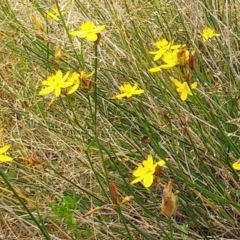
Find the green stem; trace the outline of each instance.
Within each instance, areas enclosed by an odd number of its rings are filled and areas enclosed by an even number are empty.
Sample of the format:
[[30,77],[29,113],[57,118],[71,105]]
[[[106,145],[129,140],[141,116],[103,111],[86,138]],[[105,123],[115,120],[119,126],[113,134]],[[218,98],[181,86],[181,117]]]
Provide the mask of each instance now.
[[93,123],[94,125],[95,133],[96,135],[97,129],[97,104],[98,106],[97,99],[97,76],[98,60],[98,53],[97,44],[94,44],[95,58],[94,63],[95,67],[94,80],[95,87],[94,85],[94,105],[95,103],[94,114]]
[[173,233],[172,220],[172,219],[170,216],[168,219],[169,226],[170,240],[174,240]]
[[12,186],[3,170],[0,167],[0,174],[4,181],[12,192],[13,192],[15,196],[19,201],[23,207],[27,212],[32,219],[36,224],[46,239],[50,240],[50,237],[43,227],[40,225],[38,221],[33,215],[24,202],[19,196],[15,190]]

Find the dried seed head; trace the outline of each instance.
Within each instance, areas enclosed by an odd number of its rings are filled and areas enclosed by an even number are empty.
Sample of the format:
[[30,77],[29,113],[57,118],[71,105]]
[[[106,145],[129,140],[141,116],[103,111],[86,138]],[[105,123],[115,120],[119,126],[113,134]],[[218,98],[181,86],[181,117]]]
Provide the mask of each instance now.
[[170,217],[176,212],[177,208],[178,196],[177,198],[176,194],[177,193],[173,194],[172,189],[173,180],[171,179],[169,179],[168,183],[164,189],[163,191],[162,200],[162,204],[161,208],[162,212],[166,217]]

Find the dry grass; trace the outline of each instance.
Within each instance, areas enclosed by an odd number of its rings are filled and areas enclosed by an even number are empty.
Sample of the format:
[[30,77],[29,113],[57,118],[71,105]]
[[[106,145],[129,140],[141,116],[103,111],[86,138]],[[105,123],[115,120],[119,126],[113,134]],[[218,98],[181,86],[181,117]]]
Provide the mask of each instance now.
[[[68,14],[65,23],[72,29],[78,27],[79,23],[87,19],[106,24],[108,28],[103,34],[99,52],[99,92],[97,117],[98,141],[93,130],[91,108],[94,104],[90,94],[81,92],[55,103],[49,111],[44,110],[51,98],[41,98],[37,93],[41,86],[40,81],[57,67],[52,63],[54,48],[59,43],[68,55],[60,64],[63,69],[78,69],[83,67],[81,59],[84,58],[86,67],[90,70],[94,70],[94,52],[90,45],[85,44],[81,56],[81,43],[76,39],[70,41],[63,26],[53,21],[45,22],[40,13],[52,6],[55,1],[4,1],[0,5],[0,56],[3,60],[0,64],[0,78],[2,143],[11,143],[12,147],[10,153],[14,158],[14,162],[0,166],[7,175],[14,189],[38,221],[45,226],[51,239],[170,239],[169,222],[160,214],[160,192],[168,176],[173,176],[176,189],[180,190],[180,208],[173,221],[174,239],[239,239],[239,202],[240,190],[237,175],[230,167],[231,160],[239,158],[239,76],[240,68],[238,48],[240,39],[237,10],[240,5],[239,1],[218,1],[210,10],[203,4],[211,5],[209,1],[123,1],[78,1],[72,2],[65,8]],[[185,105],[172,96],[171,89],[162,80],[168,78],[172,72],[154,76],[147,71],[154,64],[147,52],[153,48],[153,43],[159,36],[172,37],[201,51],[199,55],[196,77],[202,83],[197,93],[202,96],[202,107],[196,108],[192,103]],[[1,178],[0,201],[0,238],[7,240],[45,239],[34,222],[29,216],[14,194]],[[127,186],[131,179],[131,171],[143,157],[150,153],[170,157],[172,164],[169,170],[163,170],[161,181],[155,189],[146,192],[139,184],[133,188]],[[66,222],[55,218],[51,206],[62,201],[62,196],[70,196],[74,193],[77,197],[78,203],[74,215],[79,231],[78,235],[73,231],[67,229]],[[118,86],[127,79],[138,82],[142,88],[152,90],[146,93],[146,97],[117,104],[108,99],[117,92]],[[221,35],[221,40],[205,49],[197,36],[206,23],[212,24]],[[122,196],[134,195],[135,201],[124,205],[121,211],[112,206],[108,186],[108,182],[115,182]],[[181,118],[189,113],[192,107],[191,124],[181,127]],[[36,16],[46,27],[48,23],[48,33],[38,29],[34,23]],[[102,206],[101,210],[87,217],[83,214],[97,206]],[[213,116],[219,116],[221,122],[205,113],[209,111]],[[131,160],[125,164],[122,160],[128,156]],[[146,141],[147,137],[151,139],[150,144]]]

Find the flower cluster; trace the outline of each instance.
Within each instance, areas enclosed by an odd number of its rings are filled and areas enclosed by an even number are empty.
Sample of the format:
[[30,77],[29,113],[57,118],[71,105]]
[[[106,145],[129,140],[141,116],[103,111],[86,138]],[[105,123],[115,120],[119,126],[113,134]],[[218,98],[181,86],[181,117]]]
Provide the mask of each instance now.
[[[156,61],[160,59],[164,63],[159,66],[149,69],[150,72],[158,72],[162,70],[163,69],[169,69],[174,67],[180,63],[179,54],[179,53],[181,50],[182,46],[180,45],[173,45],[173,41],[169,42],[165,39],[163,39],[156,42],[155,45],[158,49],[157,51],[152,51],[148,52],[151,54],[155,54],[155,56],[153,60]],[[189,55],[189,53],[186,49],[186,55]]]
[[[149,69],[149,71],[153,73],[157,72],[161,72],[163,70],[172,69],[175,67],[179,67],[182,74],[181,82],[177,79],[171,78],[173,84],[176,90],[179,94],[182,101],[187,100],[188,95],[193,96],[192,90],[197,87],[197,82],[190,83],[191,75],[190,71],[194,69],[194,55],[196,51],[195,49],[190,52],[187,48],[185,44],[174,44],[174,41],[168,41],[164,38],[159,40],[155,43],[157,50],[148,52],[155,55],[153,59],[155,61],[161,60],[161,65]],[[206,26],[203,30],[201,36],[204,43],[209,39],[219,35],[212,29]]]
[[[156,50],[148,52],[153,56],[153,61],[160,61],[159,65],[148,70],[153,73],[171,69],[174,74],[174,69],[177,69],[176,74],[180,75],[180,80],[170,76],[170,80],[181,100],[186,101],[189,96],[194,96],[193,91],[197,86],[197,82],[192,81],[192,74],[191,72],[194,68],[194,58],[196,50],[195,49],[191,50],[184,44],[175,44],[173,39],[169,41],[164,38],[159,40],[155,44]],[[92,84],[91,78],[94,72],[89,73],[85,71],[75,72],[66,71],[64,74],[61,70],[57,70],[54,74],[41,82],[45,86],[39,93],[39,95],[53,94],[56,98],[63,94],[73,94],[77,89],[88,90],[91,88]],[[131,184],[141,183],[146,188],[151,187],[155,181],[161,168],[166,164],[167,159],[163,160],[162,159],[154,163],[152,155],[148,155],[147,159],[143,160],[132,173],[132,174],[135,179],[131,181]],[[89,41],[96,44],[94,44],[96,50],[101,37],[101,32],[105,29],[105,25],[96,26],[92,21],[86,21],[81,24],[79,29],[70,31],[69,34]],[[177,197],[172,191],[173,186],[173,181],[170,179],[163,191],[162,206],[162,212],[166,217],[170,217],[175,213],[177,206]],[[144,94],[145,90],[137,88],[139,87],[138,82],[132,83],[125,82],[119,86],[120,93],[111,98],[120,100],[124,98],[128,99],[136,95]],[[132,196],[128,196],[122,200],[119,196],[117,188],[112,182],[110,188],[113,203],[119,205],[132,200]],[[209,28],[205,28],[201,35],[203,43],[204,42],[213,37],[219,35]],[[48,16],[58,22],[64,12],[59,12],[58,9],[52,9],[48,14]],[[8,145],[0,149],[0,162],[11,158],[1,154],[9,148]],[[62,58],[60,45],[55,51],[55,59]],[[233,164],[233,168],[240,171],[240,163],[238,162]],[[97,85],[95,81],[94,87],[97,89]]]
[[66,72],[64,76],[62,72],[63,71],[59,70],[54,73],[56,74],[50,76],[45,80],[42,81],[42,84],[46,86],[46,87],[39,92],[39,95],[46,95],[52,93],[57,97],[59,97],[62,92],[63,89],[67,89],[66,94],[71,94],[75,92],[79,87],[81,83],[93,75],[94,72],[88,73],[86,71],[82,71],[79,73],[75,72],[71,73],[70,71]]
[[187,45],[174,45],[172,41],[168,42],[165,38],[156,42],[155,44],[159,51],[151,51],[150,54],[155,54],[154,61],[161,59],[160,60],[164,63],[159,66],[149,69],[152,73],[174,68],[174,67],[179,66],[181,72],[183,76],[181,81],[174,78],[170,78],[176,90],[179,94],[182,101],[187,100],[188,95],[193,95],[192,90],[196,88],[197,82],[190,84],[189,81],[190,76],[190,72],[194,67],[194,58],[195,50],[191,51],[190,53],[186,46]]

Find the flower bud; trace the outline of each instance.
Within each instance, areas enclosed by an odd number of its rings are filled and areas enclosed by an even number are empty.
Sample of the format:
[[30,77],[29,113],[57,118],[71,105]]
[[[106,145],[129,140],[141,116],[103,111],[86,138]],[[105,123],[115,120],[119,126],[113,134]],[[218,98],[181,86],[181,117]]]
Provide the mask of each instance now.
[[115,204],[119,204],[119,201],[118,190],[116,186],[112,181],[109,185],[109,187],[113,203]]
[[192,71],[194,69],[195,65],[195,57],[194,57],[196,50],[193,50],[190,55],[189,58],[189,67]]
[[94,43],[95,45],[99,45],[101,37],[101,34],[99,33],[97,33],[97,39]]
[[189,58],[189,51],[187,49],[185,45],[183,45],[179,50],[178,54],[179,64],[182,69],[186,67],[187,62]]
[[169,217],[170,217],[176,212],[177,208],[178,197],[176,196],[177,192],[174,194],[173,195],[172,188],[173,180],[171,179],[169,179],[168,184],[166,186],[163,191],[162,200],[162,204],[161,209],[164,216]]

